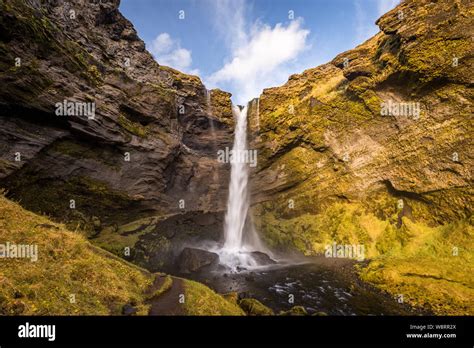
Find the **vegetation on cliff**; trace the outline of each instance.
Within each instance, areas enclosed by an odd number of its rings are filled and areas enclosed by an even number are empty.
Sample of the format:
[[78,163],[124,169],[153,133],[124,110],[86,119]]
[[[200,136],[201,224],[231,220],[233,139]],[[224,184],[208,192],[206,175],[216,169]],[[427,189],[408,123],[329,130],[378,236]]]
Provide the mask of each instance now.
[[[473,47],[471,37],[465,31],[473,10],[465,1],[413,1],[407,0],[380,18],[377,23],[382,31],[351,51],[342,53],[329,63],[290,77],[284,86],[265,89],[259,100],[259,128],[253,127],[253,147],[259,150],[259,166],[254,174],[253,216],[266,241],[272,246],[283,249],[297,249],[308,255],[324,253],[325,245],[340,244],[361,245],[365,246],[365,257],[372,261],[366,269],[361,269],[362,278],[397,296],[401,294],[406,302],[428,308],[438,314],[473,314],[474,282],[470,270],[462,265],[472,263],[473,224],[472,153],[472,87]],[[419,113],[387,115],[382,112],[388,103],[419,105]],[[251,124],[255,124],[256,112],[255,107],[250,111]]]

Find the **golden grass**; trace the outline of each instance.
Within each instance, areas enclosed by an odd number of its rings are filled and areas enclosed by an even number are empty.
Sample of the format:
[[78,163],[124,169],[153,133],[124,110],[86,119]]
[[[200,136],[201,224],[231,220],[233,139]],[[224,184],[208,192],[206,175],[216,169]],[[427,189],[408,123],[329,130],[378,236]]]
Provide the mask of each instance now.
[[206,286],[196,282],[188,280],[183,280],[185,292],[185,303],[184,307],[186,312],[189,315],[204,316],[216,316],[220,315],[227,316],[232,316],[245,315],[244,311],[237,305],[227,300],[223,297],[217,294]]
[[383,220],[368,212],[360,204],[335,203],[320,214],[305,214],[289,219],[282,219],[269,212],[264,212],[258,223],[268,244],[275,247],[282,246],[295,247],[307,255],[324,254],[324,247],[334,242],[338,244],[363,244],[365,249],[365,258],[370,261],[366,268],[359,267],[361,278],[396,296],[403,294],[404,300],[414,306],[424,308],[441,315],[474,315],[474,228],[471,222],[464,220],[435,227],[430,227],[421,222],[415,222],[404,217],[401,228],[396,227],[396,213],[387,220]]
[[141,314],[147,312],[142,303],[143,290],[151,284],[152,277],[149,273],[105,251],[93,246],[81,235],[68,231],[63,225],[54,223],[46,218],[27,211],[0,195],[0,244],[10,243],[34,245],[38,246],[38,262],[33,262],[29,259],[0,258],[0,313],[6,315],[97,315],[120,314],[122,306],[128,303],[136,303]]
[[[122,259],[107,251],[93,245],[80,234],[67,230],[64,225],[52,222],[47,218],[25,210],[20,205],[9,200],[0,193],[0,244],[15,244],[38,245],[38,260],[34,262],[26,258],[0,258],[0,315],[119,315],[124,304],[131,304],[138,309],[137,315],[147,315],[150,306],[145,304],[149,299],[158,297],[167,291],[172,285],[172,278],[167,275],[162,286],[151,294],[147,291],[153,283],[154,275]],[[183,279],[185,288],[186,308],[186,315],[245,315],[237,304],[228,301],[204,285]]]
[[404,301],[416,306],[427,308],[440,315],[474,315],[474,228],[466,222],[460,222],[434,228],[419,223],[415,223],[403,218],[407,237],[399,251],[389,253],[373,260],[366,269],[361,269],[360,273],[362,278],[395,295],[403,294]]

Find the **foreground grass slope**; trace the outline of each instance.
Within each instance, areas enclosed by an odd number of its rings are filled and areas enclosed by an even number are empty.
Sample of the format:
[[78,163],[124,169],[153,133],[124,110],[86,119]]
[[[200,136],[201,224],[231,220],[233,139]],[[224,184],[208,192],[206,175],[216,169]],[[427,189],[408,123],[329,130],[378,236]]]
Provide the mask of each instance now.
[[[118,315],[122,313],[123,306],[127,304],[134,306],[137,310],[136,314],[147,315],[150,297],[147,291],[153,282],[154,275],[109,253],[91,244],[80,234],[69,231],[62,225],[51,222],[48,218],[34,214],[24,209],[18,204],[11,201],[0,195],[0,244],[11,244],[38,245],[38,260],[34,262],[27,258],[0,258],[0,315]],[[228,301],[205,286],[183,279],[186,302],[183,307],[186,315],[242,315],[243,311],[236,305]],[[160,292],[153,295],[157,297],[163,294]]]

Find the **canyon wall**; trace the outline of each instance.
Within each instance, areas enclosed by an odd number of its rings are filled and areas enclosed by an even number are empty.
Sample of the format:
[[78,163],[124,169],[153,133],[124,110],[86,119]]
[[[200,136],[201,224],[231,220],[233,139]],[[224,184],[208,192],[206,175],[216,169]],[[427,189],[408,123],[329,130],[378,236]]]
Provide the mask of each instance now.
[[[90,237],[98,238],[99,243],[118,252],[127,246],[134,250],[139,237],[149,233],[165,231],[166,246],[177,230],[184,230],[192,237],[219,238],[226,203],[229,167],[217,162],[216,151],[232,144],[233,124],[230,94],[219,90],[207,91],[199,78],[159,65],[147,51],[132,25],[118,10],[119,1],[46,1],[0,0],[0,183],[8,192],[8,197],[18,201],[27,209],[49,215],[57,220],[67,222],[70,228],[83,231]],[[72,102],[95,106],[95,115],[57,115],[58,105]],[[167,226],[156,229],[159,222]]]
[[259,164],[252,177],[252,215],[257,229],[266,243],[275,250],[298,251],[307,255],[325,255],[331,257],[352,257],[346,253],[332,252],[335,248],[356,248],[363,251],[363,262],[357,265],[360,278],[388,292],[398,300],[437,314],[472,315],[474,306],[474,276],[467,266],[474,263],[473,176],[473,64],[474,48],[472,38],[474,10],[470,1],[450,1],[406,0],[378,20],[379,33],[354,49],[340,54],[329,63],[290,77],[285,85],[264,90],[259,99],[252,101],[250,110],[251,148],[257,149]]
[[[403,216],[434,226],[468,218],[472,215],[473,201],[472,175],[473,161],[472,124],[473,43],[471,35],[473,7],[466,1],[406,1],[377,20],[381,32],[354,49],[340,54],[329,63],[290,77],[284,86],[265,89],[258,102],[252,101],[250,114],[253,139],[251,146],[259,151],[259,165],[253,176],[253,202],[255,219],[260,222],[260,227],[275,245],[293,244],[306,252],[321,251],[321,245],[307,245],[304,220],[310,215],[321,214],[339,205],[355,203],[381,220],[389,220],[400,227]],[[315,226],[307,223],[307,229],[314,230]],[[403,108],[398,112],[393,105]],[[295,236],[300,231],[301,238]]]

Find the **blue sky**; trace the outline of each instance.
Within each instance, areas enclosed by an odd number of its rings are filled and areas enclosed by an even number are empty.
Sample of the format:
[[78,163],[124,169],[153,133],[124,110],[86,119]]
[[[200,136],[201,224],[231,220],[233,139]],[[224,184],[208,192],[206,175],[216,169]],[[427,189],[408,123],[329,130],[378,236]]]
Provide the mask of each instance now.
[[379,32],[375,22],[381,15],[397,5],[400,0],[122,0],[120,10],[133,24],[149,50],[158,62],[188,73],[199,75],[208,88],[217,87],[232,93],[234,103],[243,104],[260,94],[263,88],[277,86],[285,83],[290,75],[329,61],[338,54],[354,47]]

